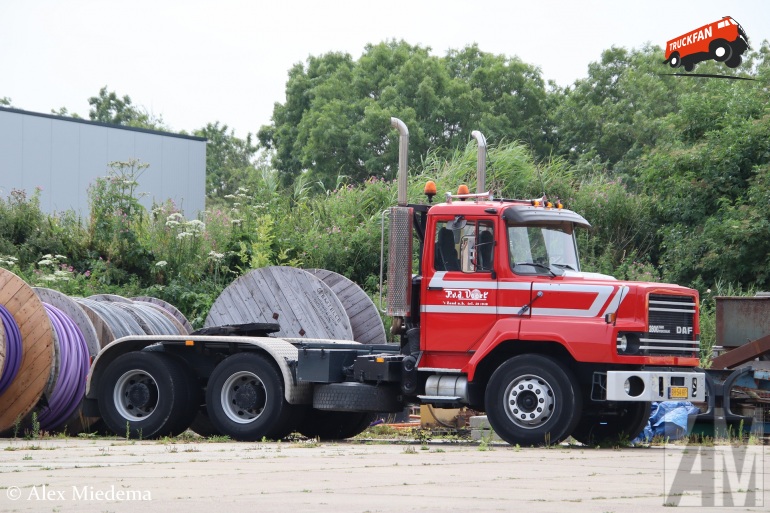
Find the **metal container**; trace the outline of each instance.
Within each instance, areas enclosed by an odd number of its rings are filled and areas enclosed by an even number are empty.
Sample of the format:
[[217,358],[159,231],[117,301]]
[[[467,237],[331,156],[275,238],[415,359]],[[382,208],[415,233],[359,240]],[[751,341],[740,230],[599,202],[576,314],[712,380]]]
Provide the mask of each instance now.
[[716,344],[728,348],[737,347],[770,334],[770,296],[758,296],[756,297],[716,297]]

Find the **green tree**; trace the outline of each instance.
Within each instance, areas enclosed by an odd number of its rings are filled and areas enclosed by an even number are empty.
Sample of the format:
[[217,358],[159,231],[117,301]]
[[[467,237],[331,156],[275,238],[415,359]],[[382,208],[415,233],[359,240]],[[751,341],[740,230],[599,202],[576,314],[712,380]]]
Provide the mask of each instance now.
[[194,131],[194,135],[207,138],[206,157],[206,187],[207,195],[211,198],[218,196],[231,195],[240,187],[245,187],[254,181],[255,167],[253,162],[258,148],[252,141],[252,134],[248,134],[245,139],[237,138],[228,126],[217,122],[209,123],[204,127]]
[[107,86],[103,86],[97,96],[89,97],[88,102],[90,106],[89,117],[92,121],[143,128],[163,130],[165,126],[161,117],[157,117],[147,112],[145,108],[134,105],[131,99],[127,94],[120,98],[114,91],[108,91]]
[[394,41],[367,46],[361,58],[355,61],[348,54],[332,53],[309,58],[306,64],[297,64],[290,70],[286,88],[286,103],[275,105],[271,125],[263,126],[257,135],[265,147],[274,150],[273,165],[282,173],[282,182],[286,185],[302,174],[329,187],[344,177],[358,183],[370,176],[394,178],[397,159],[397,134],[389,127],[389,117],[400,117],[410,128],[410,165],[416,166],[429,150],[437,150],[448,156],[456,148],[465,146],[472,130],[480,129],[496,140],[523,140],[544,153],[547,147],[543,130],[545,89],[539,70],[516,59],[484,53],[474,46],[440,57],[430,55],[430,49]]

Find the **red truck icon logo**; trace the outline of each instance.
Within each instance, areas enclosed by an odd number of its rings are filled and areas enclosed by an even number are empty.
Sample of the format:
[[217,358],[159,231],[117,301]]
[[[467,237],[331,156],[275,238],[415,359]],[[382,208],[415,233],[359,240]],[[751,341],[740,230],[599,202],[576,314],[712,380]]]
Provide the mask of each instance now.
[[720,20],[710,23],[667,42],[664,64],[668,64],[673,68],[684,67],[685,71],[692,71],[697,63],[712,59],[718,62],[724,62],[729,68],[735,68],[742,63],[742,54],[749,48],[748,37],[740,24],[728,15]]

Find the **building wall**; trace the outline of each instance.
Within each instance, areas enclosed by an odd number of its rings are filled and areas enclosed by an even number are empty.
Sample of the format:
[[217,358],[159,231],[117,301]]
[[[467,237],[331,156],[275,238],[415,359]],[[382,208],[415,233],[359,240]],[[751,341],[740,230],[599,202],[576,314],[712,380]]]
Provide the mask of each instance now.
[[30,196],[38,186],[40,191],[41,210],[51,213],[73,210],[84,217],[89,213],[88,188],[99,176],[107,176],[109,162],[137,159],[149,166],[139,178],[138,194],[147,193],[139,200],[149,210],[154,202],[159,203],[171,198],[189,219],[196,218],[205,207],[206,139],[156,131],[130,128],[0,107],[0,197],[7,198],[13,189],[22,189]]

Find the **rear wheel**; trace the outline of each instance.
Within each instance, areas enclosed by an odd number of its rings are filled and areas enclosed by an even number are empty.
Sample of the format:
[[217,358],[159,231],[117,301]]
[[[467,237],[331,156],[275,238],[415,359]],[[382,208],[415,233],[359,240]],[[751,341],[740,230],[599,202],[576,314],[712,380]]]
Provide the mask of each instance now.
[[674,68],[678,68],[681,64],[681,60],[680,56],[678,52],[673,52],[675,53],[672,53],[669,59],[669,63],[670,67]]
[[555,360],[543,355],[523,355],[512,358],[500,366],[493,374],[488,384],[485,396],[486,409],[490,425],[499,436],[510,444],[535,445],[546,445],[560,442],[569,436],[577,423],[581,409],[582,399],[575,378],[567,368]]
[[350,412],[328,411],[313,409],[307,415],[299,426],[298,431],[303,435],[309,438],[313,438],[317,437],[321,439],[328,440],[343,439],[352,437],[364,431],[376,418],[376,413],[358,412]]
[[258,354],[241,353],[229,357],[221,362],[214,370],[209,380],[206,395],[206,407],[209,419],[216,430],[237,440],[258,440],[262,438],[280,439],[290,433],[298,423],[297,408],[285,401],[283,379],[272,363]]
[[607,443],[613,443],[633,440],[643,431],[650,417],[651,406],[649,402],[620,402],[616,407],[601,411],[584,411],[579,422],[572,434],[574,439],[586,445],[593,445]]
[[98,402],[103,421],[114,433],[121,435],[126,434],[132,438],[154,438],[160,436],[176,436],[188,427],[197,411],[200,394],[192,374],[181,361],[169,355],[158,352],[132,352],[119,356],[106,368],[99,384]]

